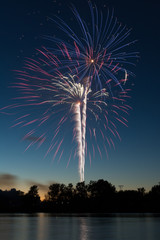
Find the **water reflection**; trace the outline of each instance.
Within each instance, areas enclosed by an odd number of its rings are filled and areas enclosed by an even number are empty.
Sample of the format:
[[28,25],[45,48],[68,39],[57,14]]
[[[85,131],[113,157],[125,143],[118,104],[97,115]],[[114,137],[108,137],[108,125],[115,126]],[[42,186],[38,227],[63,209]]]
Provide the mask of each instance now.
[[87,220],[86,217],[80,217],[80,240],[87,240],[88,238],[88,229],[87,222],[88,218]]
[[46,232],[48,232],[49,222],[48,223],[48,218],[45,219],[45,222],[44,220],[44,216],[46,216],[42,213],[40,214],[39,215],[37,225],[37,238],[35,239],[41,240],[45,239],[46,235]]
[[78,215],[64,215],[58,214],[58,215],[39,213],[41,214],[0,214],[0,239],[3,240],[57,240],[113,240],[143,240],[141,239],[150,240],[155,240],[159,239],[160,233],[160,217],[154,217],[150,215],[141,216],[137,215],[119,216],[120,215],[110,216],[106,217],[106,216],[101,217],[94,215],[95,216],[86,215],[82,216]]

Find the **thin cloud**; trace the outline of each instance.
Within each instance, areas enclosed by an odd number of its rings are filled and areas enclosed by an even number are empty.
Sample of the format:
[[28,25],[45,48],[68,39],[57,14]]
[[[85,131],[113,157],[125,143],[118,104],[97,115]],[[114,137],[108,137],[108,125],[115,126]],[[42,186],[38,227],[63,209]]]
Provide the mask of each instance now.
[[[26,193],[28,192],[30,187],[34,185],[38,186],[39,190],[39,193],[42,198],[43,200],[44,198],[44,196],[48,193],[49,189],[49,187],[51,184],[58,183],[55,181],[49,181],[43,184],[43,183],[36,181],[29,179],[31,180],[26,179],[22,179],[19,177],[15,175],[8,173],[0,173],[0,189],[8,190],[9,189],[13,188],[17,188],[17,186],[21,185],[20,190],[24,191]],[[27,187],[28,189],[25,188]]]
[[18,177],[15,175],[14,175],[7,173],[0,173],[0,187],[11,187],[15,186],[18,180]]
[[26,180],[27,185],[29,186],[33,186],[34,185],[38,186],[39,190],[45,192],[47,192],[49,187],[49,184],[44,184],[34,181],[30,180]]

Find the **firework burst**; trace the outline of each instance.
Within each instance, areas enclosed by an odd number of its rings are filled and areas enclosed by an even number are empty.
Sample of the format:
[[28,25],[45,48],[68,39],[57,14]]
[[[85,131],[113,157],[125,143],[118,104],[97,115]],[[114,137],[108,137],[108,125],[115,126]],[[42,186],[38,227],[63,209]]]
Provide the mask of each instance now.
[[[56,48],[50,48],[48,53],[46,50],[47,56],[51,51],[61,60],[59,61],[55,60],[61,72],[70,72],[70,74],[79,76],[78,82],[82,82],[84,78],[88,78],[89,82],[92,83],[94,88],[98,89],[103,87],[105,83],[107,83],[107,87],[110,92],[112,92],[110,80],[119,85],[122,91],[123,89],[119,81],[125,74],[127,70],[127,76],[134,74],[124,66],[135,65],[129,60],[137,58],[137,52],[126,52],[125,49],[130,45],[135,43],[135,41],[129,41],[127,40],[130,34],[131,29],[127,30],[126,26],[122,26],[113,15],[113,10],[111,14],[108,12],[105,20],[101,11],[99,14],[97,7],[92,5],[89,1],[90,14],[91,18],[91,23],[88,27],[88,22],[83,19],[80,15],[76,8],[72,7],[74,18],[75,18],[74,25],[76,25],[76,30],[70,27],[66,22],[59,18],[57,18],[57,21],[54,20],[59,27],[67,36],[68,41],[65,42],[61,39],[48,36],[47,38],[51,40],[56,44]],[[56,69],[56,66],[53,66],[53,69]]]
[[[65,141],[65,132],[68,128],[67,122],[73,121],[74,122],[72,143],[76,141],[76,148],[71,150],[74,156],[78,155],[79,167],[80,181],[84,181],[84,173],[85,159],[88,153],[89,160],[93,159],[97,153],[101,158],[104,150],[108,157],[107,146],[115,148],[113,138],[121,140],[117,127],[117,122],[127,126],[127,118],[123,115],[128,115],[128,112],[131,108],[127,102],[129,90],[126,86],[129,75],[133,75],[133,73],[125,67],[134,64],[129,60],[137,57],[137,52],[126,52],[125,49],[136,41],[127,42],[130,34],[130,30],[120,24],[114,19],[113,14],[108,12],[106,20],[103,19],[102,13],[99,13],[97,7],[92,5],[89,1],[90,12],[92,25],[88,26],[87,22],[83,20],[77,10],[73,6],[73,12],[77,25],[76,32],[62,20],[58,18],[56,22],[62,31],[66,34],[69,41],[63,41],[57,38],[47,37],[53,41],[56,46],[52,48],[38,50],[38,60],[27,59],[23,71],[17,71],[18,79],[14,86],[22,95],[15,98],[15,104],[2,108],[1,112],[8,110],[16,109],[20,114],[16,119],[12,127],[18,126],[22,128],[26,128],[26,132],[24,138],[31,142],[25,150],[37,143],[37,149],[48,139],[50,139],[49,147],[46,152],[45,157],[54,150],[53,161],[59,154],[58,161],[59,162],[64,152],[63,145]],[[70,131],[66,138],[69,139]],[[67,167],[71,158],[70,154]],[[85,140],[90,138],[92,141]],[[102,143],[99,139],[103,139]]]
[[[75,140],[77,146],[71,145],[71,151],[75,157],[77,154],[79,161],[79,166],[80,180],[84,182],[84,171],[85,159],[88,155],[90,161],[97,154],[102,156],[104,150],[108,156],[107,146],[115,148],[113,138],[120,138],[117,128],[117,122],[127,126],[127,120],[123,115],[128,115],[128,111],[130,107],[127,103],[129,89],[124,91],[120,91],[119,85],[114,84],[113,89],[115,89],[116,97],[114,97],[106,91],[107,87],[96,91],[91,91],[90,81],[86,77],[78,84],[78,75],[72,75],[68,74],[65,76],[59,71],[52,72],[55,56],[51,53],[46,56],[46,52],[41,51],[41,55],[38,60],[27,59],[23,71],[17,71],[17,81],[12,87],[17,89],[17,90],[20,95],[13,99],[14,103],[0,110],[2,112],[7,111],[16,113],[18,115],[12,127],[19,127],[25,130],[25,133],[23,139],[31,142],[29,144],[25,150],[36,144],[38,148],[47,141],[50,142],[48,149],[45,154],[45,157],[52,152],[54,152],[52,160],[58,157],[58,163],[60,160],[65,150],[63,146],[71,135],[69,122],[74,121],[73,134],[73,138],[71,141]],[[98,143],[101,138],[103,143]],[[71,158],[70,154],[67,166]]]

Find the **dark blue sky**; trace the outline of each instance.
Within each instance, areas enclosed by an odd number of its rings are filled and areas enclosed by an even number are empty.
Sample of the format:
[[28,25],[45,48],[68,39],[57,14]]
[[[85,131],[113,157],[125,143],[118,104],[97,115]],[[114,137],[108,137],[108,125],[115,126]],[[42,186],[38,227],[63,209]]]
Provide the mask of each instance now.
[[[134,71],[136,77],[132,79],[134,83],[132,94],[132,103],[133,111],[130,112],[128,128],[120,126],[119,131],[123,140],[116,143],[116,150],[110,150],[108,161],[104,155],[102,159],[93,159],[91,168],[87,161],[85,171],[85,176],[86,182],[103,178],[109,181],[118,188],[118,185],[123,184],[125,188],[135,188],[144,186],[147,189],[160,181],[160,139],[159,141],[160,129],[159,125],[160,119],[160,113],[159,109],[160,99],[159,61],[160,49],[159,45],[160,39],[159,25],[160,19],[159,17],[160,5],[156,0],[151,1],[147,0],[132,1],[104,0],[94,1],[99,8],[103,8],[103,13],[109,8],[114,8],[115,14],[119,21],[133,29],[131,37],[138,40],[133,49],[139,52],[140,58]],[[54,18],[54,15],[58,15],[70,24],[73,24],[71,11],[69,7],[72,2],[83,16],[87,15],[86,0],[75,0],[71,1],[57,0],[53,1],[49,0],[17,1],[6,0],[1,3],[0,13],[1,33],[1,42],[0,46],[1,60],[0,108],[12,102],[10,99],[16,95],[15,90],[7,87],[17,80],[12,70],[22,68],[25,57],[34,57],[36,48],[41,48],[41,46],[51,46],[51,43],[43,38],[44,35],[58,35],[59,33],[48,17]],[[72,160],[68,168],[66,170],[66,159],[62,158],[60,164],[56,162],[52,163],[49,157],[43,160],[45,149],[41,148],[40,150],[30,149],[24,153],[26,146],[26,142],[21,141],[23,134],[20,128],[9,128],[13,123],[15,117],[1,114],[1,132],[0,136],[1,146],[0,155],[1,175],[5,173],[15,176],[15,186],[22,188],[31,182],[46,184],[50,182],[55,181],[67,183],[71,182],[75,183],[79,181],[78,170],[78,164],[76,160]]]

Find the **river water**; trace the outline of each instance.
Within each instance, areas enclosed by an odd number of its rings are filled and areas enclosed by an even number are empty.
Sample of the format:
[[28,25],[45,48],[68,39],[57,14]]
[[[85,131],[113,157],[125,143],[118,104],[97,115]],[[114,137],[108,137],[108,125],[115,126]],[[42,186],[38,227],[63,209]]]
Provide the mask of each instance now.
[[36,214],[0,214],[0,240],[160,240],[160,215],[146,214],[113,214],[109,215],[85,214],[53,214],[40,213]]

